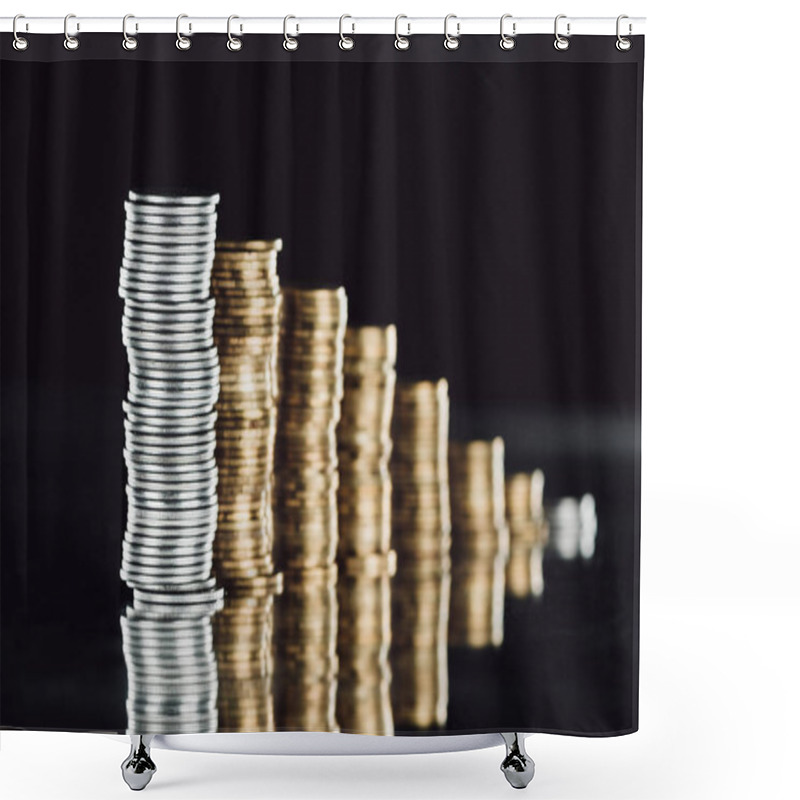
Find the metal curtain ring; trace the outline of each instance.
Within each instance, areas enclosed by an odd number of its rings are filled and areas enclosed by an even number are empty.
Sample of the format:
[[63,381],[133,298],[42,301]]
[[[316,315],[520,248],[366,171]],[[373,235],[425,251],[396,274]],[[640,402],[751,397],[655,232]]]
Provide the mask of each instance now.
[[[180,50],[184,51],[189,49],[192,43],[190,39],[182,34],[180,28],[181,20],[189,17],[187,14],[179,14],[176,19],[176,47]],[[191,22],[189,25],[189,30],[191,33]]]
[[[629,19],[628,15],[621,15],[617,18],[616,29],[617,40],[615,44],[616,48],[621,52],[625,52],[631,49],[632,45],[632,41],[628,38],[622,36],[620,32],[620,24],[623,19]],[[632,32],[632,26],[629,22],[628,27],[629,36]]]
[[[569,49],[570,41],[559,33],[559,21],[568,17],[564,14],[560,14],[555,17],[554,28],[554,33],[555,37],[554,44],[555,49],[562,51]],[[567,26],[567,36],[569,36],[571,24],[568,21]]]
[[[27,49],[29,45],[29,41],[25,38],[18,35],[17,28],[18,19],[25,19],[24,15],[18,14],[13,19],[12,27],[13,39],[12,45],[16,51],[23,51]],[[27,30],[27,22],[26,24],[26,32]]]
[[402,19],[407,19],[406,15],[402,14],[395,17],[395,41],[394,45],[396,49],[401,51],[408,50],[410,46],[410,38],[406,38],[411,36],[411,28],[410,23],[407,23],[407,33],[405,37],[400,35],[399,30],[399,21]]
[[[138,46],[138,41],[136,37],[129,36],[127,32],[127,23],[129,19],[135,19],[134,15],[128,14],[123,17],[122,28],[123,39],[122,40],[122,47],[126,50],[130,51],[135,50]],[[138,23],[135,23],[135,30],[138,31]]]
[[[78,49],[80,43],[78,38],[69,34],[68,25],[70,19],[76,18],[76,14],[67,14],[64,19],[64,40],[63,45],[65,49],[72,51]],[[76,24],[76,31],[80,31],[79,24]]]
[[[227,26],[227,37],[228,35],[227,47],[230,51],[235,52],[241,50],[243,43],[242,38],[234,37],[231,32],[231,24],[234,19],[239,19],[238,15],[232,15],[228,17]],[[242,27],[240,24],[240,32],[242,31]]]
[[[340,49],[348,51],[353,49],[355,45],[354,39],[350,36],[345,36],[343,32],[343,24],[345,19],[353,19],[349,14],[345,14],[340,17],[339,24],[339,37],[340,35],[339,45]],[[355,33],[355,23],[352,23],[352,28],[351,33]]]
[[506,19],[512,19],[512,14],[504,14],[500,20],[500,47],[505,50],[510,50],[514,48],[516,43],[515,39],[516,33],[516,22],[512,22],[512,33],[509,37],[504,31],[504,24]]
[[[293,15],[287,15],[284,19],[283,31],[284,37],[283,48],[288,51],[293,51],[297,49],[299,45],[298,39],[288,35],[288,24],[289,20],[296,19]],[[299,33],[299,23],[296,27],[296,34]]]
[[444,24],[444,33],[445,37],[443,43],[445,48],[449,50],[456,50],[460,45],[459,37],[460,35],[460,22],[456,21],[456,35],[454,36],[448,32],[448,24],[450,19],[457,19],[457,15],[453,14],[449,14],[445,17]]

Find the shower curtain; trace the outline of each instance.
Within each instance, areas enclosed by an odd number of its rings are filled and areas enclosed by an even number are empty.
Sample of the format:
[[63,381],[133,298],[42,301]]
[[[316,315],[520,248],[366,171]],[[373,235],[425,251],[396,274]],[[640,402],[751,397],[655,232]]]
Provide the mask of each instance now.
[[417,35],[403,51],[391,36],[356,35],[349,51],[330,35],[302,35],[293,51],[277,35],[247,35],[237,51],[219,34],[199,34],[181,51],[170,34],[143,35],[135,51],[121,48],[119,34],[85,34],[74,51],[59,36],[31,35],[23,52],[3,33],[0,49],[2,498],[1,528],[0,728],[112,732],[334,731],[394,735],[511,731],[612,735],[637,729],[641,358],[641,200],[643,36],[622,52],[612,36],[580,36],[561,51],[547,35],[527,35],[506,51],[495,36],[463,36],[458,49],[444,48],[441,36]]

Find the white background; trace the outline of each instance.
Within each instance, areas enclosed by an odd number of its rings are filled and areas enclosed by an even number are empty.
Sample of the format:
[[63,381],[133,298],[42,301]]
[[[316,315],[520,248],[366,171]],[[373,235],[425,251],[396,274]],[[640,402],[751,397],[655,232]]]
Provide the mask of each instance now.
[[[573,0],[568,7],[541,4],[500,7],[486,0],[432,1],[401,6],[382,0],[349,0],[345,6],[299,0],[279,6],[242,0],[230,7],[206,0],[183,4],[143,0],[129,6],[116,0],[87,0],[67,6],[62,1],[38,0],[2,14],[174,16],[182,12],[208,16],[356,15],[491,16],[508,12],[523,16],[615,16],[621,13],[648,17],[645,80],[644,180],[643,449],[640,732],[630,737],[594,740],[534,735],[527,744],[537,763],[537,777],[526,792],[543,800],[575,798],[799,798],[800,780],[792,766],[797,754],[800,706],[798,640],[800,629],[800,510],[798,503],[800,284],[798,185],[797,58],[798,5],[629,1],[623,6]],[[204,755],[154,751],[159,770],[147,792],[162,798],[445,798],[509,797],[511,791],[498,770],[501,749],[473,753],[393,757],[309,758]],[[118,768],[128,748],[100,735],[3,732],[0,754],[0,795],[4,798],[103,798],[128,796]],[[4,97],[1,113],[15,113]]]

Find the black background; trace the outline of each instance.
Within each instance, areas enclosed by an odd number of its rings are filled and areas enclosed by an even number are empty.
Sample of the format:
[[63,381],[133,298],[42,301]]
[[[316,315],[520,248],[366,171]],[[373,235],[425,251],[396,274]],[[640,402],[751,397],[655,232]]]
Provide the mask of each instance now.
[[0,45],[0,143],[2,234],[0,287],[2,424],[0,726],[81,730],[124,730],[125,673],[119,638],[120,583],[118,572],[125,513],[122,409],[127,377],[117,290],[124,224],[123,202],[129,187],[220,191],[218,234],[223,239],[283,237],[280,281],[344,284],[352,323],[397,323],[399,376],[449,379],[452,435],[505,438],[508,470],[544,468],[547,498],[594,492],[600,521],[596,556],[588,563],[569,563],[547,558],[543,599],[506,603],[506,643],[497,653],[451,652],[449,730],[545,730],[593,735],[628,732],[637,728],[641,253],[641,110],[643,39],[622,55],[609,37],[577,37],[566,54],[554,50],[551,37],[525,37],[510,54],[499,50],[496,37],[468,37],[454,54],[444,50],[439,37],[414,37],[410,53],[397,53],[390,37],[359,37],[353,54],[338,50],[336,37],[308,36],[294,55],[284,52],[277,37],[248,38],[241,54],[227,53],[223,37],[203,36],[184,55],[174,48],[174,37],[147,37],[151,48],[125,54],[116,36],[85,36],[78,54],[66,53],[58,37],[32,37],[28,54]]

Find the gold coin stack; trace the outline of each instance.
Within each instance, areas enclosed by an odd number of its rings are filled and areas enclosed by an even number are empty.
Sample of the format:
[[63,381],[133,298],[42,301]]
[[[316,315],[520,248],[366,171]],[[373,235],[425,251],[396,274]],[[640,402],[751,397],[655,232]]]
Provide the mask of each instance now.
[[338,666],[336,650],[338,620],[337,583],[338,510],[337,505],[338,471],[336,429],[340,418],[343,383],[344,336],[347,314],[347,300],[344,289],[286,289],[281,318],[281,341],[279,361],[279,409],[275,456],[275,488],[273,504],[276,558],[284,570],[285,592],[276,605],[276,721],[280,730],[339,731],[335,716]]
[[341,420],[337,432],[339,471],[338,507],[339,513],[339,536],[338,555],[340,559],[351,556],[368,556],[389,551],[391,534],[391,481],[389,473],[389,460],[392,448],[391,425],[396,377],[397,336],[395,325],[384,327],[348,327],[345,335],[344,356],[344,391]]
[[393,447],[390,467],[392,482],[392,544],[397,553],[398,567],[392,586],[392,644],[390,658],[392,673],[392,704],[396,730],[428,729],[446,724],[448,696],[447,637],[450,596],[450,510],[447,448],[448,444],[449,402],[447,380],[398,383],[392,422]]
[[278,574],[228,585],[224,608],[214,617],[214,647],[218,663],[219,684],[217,702],[219,717],[218,730],[222,732],[255,732],[276,730],[272,689],[274,668],[272,650],[273,638],[272,634],[274,597],[282,592],[282,576]]
[[337,564],[328,566],[288,572],[285,576],[284,592],[275,604],[275,717],[278,730],[296,730],[326,732],[339,732],[336,717],[336,704],[338,661],[336,654],[337,618],[338,614],[336,590],[337,580]]
[[344,337],[347,314],[347,300],[344,288],[334,289],[285,289],[283,298],[279,374],[279,420],[276,440],[274,509],[276,557],[283,568],[294,570],[316,569],[334,564],[338,546],[338,513],[337,502],[338,472],[336,430],[341,414]]
[[344,732],[390,735],[394,732],[390,694],[391,672],[388,660],[391,641],[391,611],[390,580],[396,569],[396,554],[390,550],[391,530],[391,482],[389,472],[391,449],[391,425],[396,377],[395,367],[397,348],[396,327],[349,327],[345,333],[342,417],[337,432],[339,468],[339,540],[338,551],[339,575],[338,594],[339,604],[337,721]]
[[272,543],[273,529],[270,500],[276,419],[277,379],[276,373],[281,295],[277,273],[277,257],[282,245],[281,240],[267,241],[217,242],[212,275],[212,288],[215,300],[214,336],[220,359],[220,388],[216,426],[219,515],[214,547],[214,572],[222,584],[256,578],[273,573]]
[[501,645],[503,640],[505,574],[509,548],[509,534],[506,520],[504,476],[504,442],[499,436],[489,441],[451,442],[449,446],[449,473],[452,521],[452,545],[453,579],[450,612],[449,641],[450,646],[477,648]]
[[540,469],[530,473],[515,473],[506,479],[506,504],[510,535],[510,555],[506,572],[507,593],[514,597],[523,598],[532,595],[540,597],[544,590],[543,556],[549,537],[549,528],[543,504],[544,474]]

